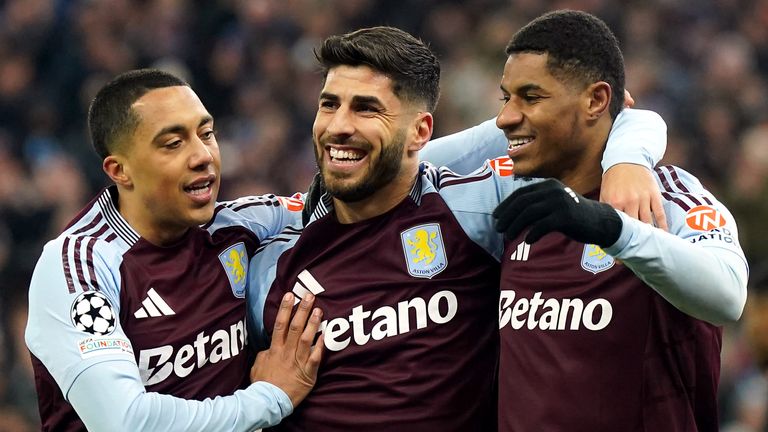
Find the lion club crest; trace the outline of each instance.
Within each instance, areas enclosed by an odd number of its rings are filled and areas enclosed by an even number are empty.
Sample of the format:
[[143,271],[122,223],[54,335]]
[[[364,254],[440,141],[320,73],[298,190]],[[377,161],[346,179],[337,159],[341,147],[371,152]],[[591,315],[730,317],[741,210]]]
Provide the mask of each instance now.
[[615,259],[598,246],[593,244],[585,244],[582,255],[581,266],[584,270],[588,271],[594,274],[605,271],[613,267],[615,263]]
[[244,298],[245,294],[247,276],[248,260],[246,250],[244,243],[240,242],[231,246],[218,255],[219,259],[222,264],[227,275],[234,295],[239,298]]
[[447,260],[439,224],[435,223],[430,223],[411,228],[401,233],[401,238],[408,270],[409,274],[415,277],[426,278],[430,279],[444,270],[447,266]]

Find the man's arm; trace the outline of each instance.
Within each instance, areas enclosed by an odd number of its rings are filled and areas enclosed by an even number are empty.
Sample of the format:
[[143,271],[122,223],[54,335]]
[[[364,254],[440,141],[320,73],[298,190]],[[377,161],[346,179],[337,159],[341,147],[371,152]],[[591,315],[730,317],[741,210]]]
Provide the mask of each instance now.
[[[602,163],[604,173],[600,200],[646,223],[654,223],[662,229],[667,229],[665,216],[660,194],[650,170],[660,161],[666,148],[666,124],[660,116],[653,111],[624,109],[615,120],[604,151]],[[507,141],[502,131],[497,128],[493,119],[479,125],[454,134],[432,140],[420,153],[420,158],[438,166],[446,166],[457,173],[466,174],[481,166],[486,159],[493,159],[506,153]]]
[[[666,148],[666,124],[660,116],[652,111],[632,109],[624,109],[618,115],[611,130],[601,164],[605,173],[616,165],[625,163],[639,165],[651,169],[662,159]],[[482,166],[483,162],[506,154],[508,143],[502,131],[496,127],[494,118],[478,125],[456,133],[432,140],[420,152],[421,160],[429,162],[436,166],[445,166],[459,174],[467,174]]]
[[[612,209],[608,205],[584,198],[553,179],[518,190],[500,204],[494,213],[497,220],[496,228],[511,239],[530,227],[525,242],[533,243],[550,232],[560,232],[579,242],[601,246],[608,254],[621,261],[646,283],[677,308],[691,316],[717,324],[737,320],[740,316],[746,300],[747,270],[746,260],[738,244],[736,224],[729,212],[684,171],[676,169],[674,174],[678,179],[674,183],[682,192],[665,191],[667,211],[671,234],[640,222]],[[708,203],[698,208],[695,203]]]

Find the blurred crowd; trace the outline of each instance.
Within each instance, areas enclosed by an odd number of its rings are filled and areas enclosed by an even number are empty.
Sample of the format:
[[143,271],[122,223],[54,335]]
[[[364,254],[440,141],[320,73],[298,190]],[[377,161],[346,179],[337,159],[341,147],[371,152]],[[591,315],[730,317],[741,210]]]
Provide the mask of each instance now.
[[44,243],[56,235],[97,190],[106,185],[100,162],[90,148],[85,126],[86,109],[96,90],[119,72],[140,67],[160,67],[187,78],[214,116],[223,160],[223,199],[270,192],[286,194],[305,190],[315,170],[310,135],[320,84],[312,50],[326,36],[372,25],[395,25],[423,38],[439,55],[443,68],[443,93],[436,115],[436,136],[451,133],[494,116],[500,106],[498,84],[505,57],[502,51],[513,32],[546,10],[565,8],[588,10],[605,20],[617,35],[625,55],[628,87],[640,108],[656,110],[667,120],[669,141],[665,161],[689,169],[727,204],[740,224],[740,238],[751,265],[750,301],[742,322],[725,329],[721,386],[723,429],[730,432],[765,431],[768,396],[764,370],[768,361],[768,0],[642,0],[617,2],[606,0],[398,0],[0,0],[0,371],[0,432],[39,429],[31,363],[22,337],[26,318],[26,291],[31,273]]

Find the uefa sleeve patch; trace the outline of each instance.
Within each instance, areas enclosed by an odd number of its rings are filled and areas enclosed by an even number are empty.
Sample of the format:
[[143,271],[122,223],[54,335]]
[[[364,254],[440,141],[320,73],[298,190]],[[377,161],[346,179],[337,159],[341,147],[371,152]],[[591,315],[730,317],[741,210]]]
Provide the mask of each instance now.
[[287,197],[279,196],[277,198],[280,204],[288,210],[290,211],[297,212],[302,211],[304,207],[304,202],[295,195],[291,197]]
[[130,356],[133,360],[134,356],[130,341],[124,338],[105,337],[96,336],[77,341],[77,349],[83,359],[104,355],[124,354]]
[[692,208],[688,211],[686,217],[686,224],[692,229],[700,231],[710,231],[726,225],[725,217],[716,209],[709,206],[703,205]]
[[507,155],[502,157],[496,158],[489,161],[489,165],[494,172],[501,177],[506,177],[514,175],[513,165],[513,161]]
[[74,301],[71,308],[71,319],[73,324],[78,330],[98,336],[108,335],[114,331],[116,323],[116,317],[113,309],[106,296],[96,291],[90,291],[80,294]]

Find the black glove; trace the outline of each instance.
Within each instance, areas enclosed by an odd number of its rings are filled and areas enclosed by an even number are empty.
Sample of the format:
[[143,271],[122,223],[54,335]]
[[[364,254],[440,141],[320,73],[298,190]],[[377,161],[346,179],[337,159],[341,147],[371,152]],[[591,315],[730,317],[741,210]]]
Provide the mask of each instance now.
[[304,206],[302,213],[302,219],[303,225],[307,224],[312,214],[316,208],[322,197],[325,192],[324,186],[320,172],[316,173],[305,197]]
[[610,246],[618,240],[623,226],[622,219],[610,205],[588,199],[574,192],[556,179],[549,179],[542,182],[521,188],[505,199],[494,211],[493,215],[496,220],[496,230],[504,233],[507,239],[513,240],[527,227],[532,227],[524,239],[526,243],[532,244],[548,233],[555,231],[560,232],[578,242],[606,247]]

